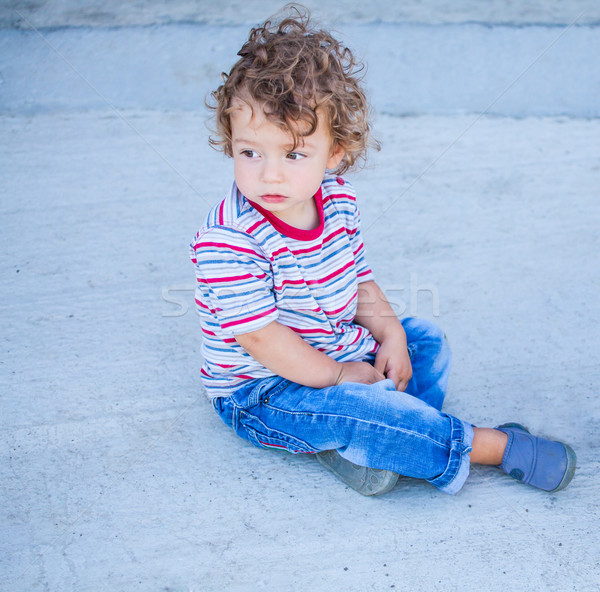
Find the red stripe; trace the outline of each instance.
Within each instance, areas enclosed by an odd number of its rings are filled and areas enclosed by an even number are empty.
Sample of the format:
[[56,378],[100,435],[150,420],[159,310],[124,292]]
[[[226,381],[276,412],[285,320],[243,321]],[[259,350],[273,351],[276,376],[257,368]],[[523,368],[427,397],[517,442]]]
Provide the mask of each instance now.
[[283,280],[282,284],[280,286],[274,285],[274,289],[278,290],[282,290],[285,285],[301,285],[305,284],[303,279],[300,280]]
[[219,209],[219,224],[222,225],[224,224],[224,217],[223,215],[225,200],[221,202]]
[[[273,447],[287,450],[287,447],[282,445],[267,443],[259,440],[259,441],[263,446],[268,447]],[[316,452],[308,451],[304,451],[296,449],[292,451],[295,453],[315,454],[314,453]]]
[[[213,332],[206,329],[202,328],[203,333],[209,335],[218,339],[218,336]],[[223,338],[220,340],[224,343],[236,343],[236,342],[235,338]]]
[[234,282],[251,278],[263,279],[267,277],[265,273],[259,275],[247,274],[239,276],[233,276],[214,278],[210,278],[206,281],[209,285],[217,283],[230,282]]
[[326,282],[335,277],[341,275],[345,271],[354,265],[354,261],[350,261],[345,265],[341,268],[322,278],[318,280],[306,280],[307,285],[321,284]]
[[198,306],[199,307],[210,312],[210,313],[214,315],[217,311],[216,310],[211,308],[205,304],[197,298],[195,298],[195,302]]
[[221,327],[224,329],[230,327],[248,323],[254,320],[262,318],[278,310],[274,307],[273,308],[263,313],[256,315],[248,317],[242,319],[237,321],[231,321],[227,323],[221,323]]
[[329,331],[322,329],[302,329],[294,327],[289,327],[295,332],[301,334],[317,334],[319,333],[327,335],[332,335],[334,331]]
[[355,258],[356,260],[358,253],[360,253],[363,249],[364,251],[364,244],[361,242],[357,248],[357,249],[353,251]]
[[265,224],[263,220],[260,220],[248,228],[247,232],[248,234],[252,234],[256,229]]
[[358,342],[362,335],[363,330],[362,329],[361,327],[358,327],[356,338],[349,344],[352,345]]
[[338,314],[346,309],[357,296],[357,294],[356,293],[351,296],[351,297],[345,305],[338,309],[334,310],[332,310],[324,311],[328,316]]
[[287,252],[288,250],[287,246],[277,250],[273,252],[273,253],[271,256],[271,260],[273,260],[281,254]]
[[338,199],[341,198],[347,198],[353,202],[356,202],[356,197],[352,195],[344,193],[335,193],[334,197]]

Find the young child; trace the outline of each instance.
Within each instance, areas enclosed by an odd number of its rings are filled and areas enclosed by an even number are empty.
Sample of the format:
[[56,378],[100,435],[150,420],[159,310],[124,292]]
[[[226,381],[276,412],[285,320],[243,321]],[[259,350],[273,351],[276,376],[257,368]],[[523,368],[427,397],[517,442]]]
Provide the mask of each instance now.
[[282,449],[294,453],[316,453],[317,459],[350,486],[366,495],[381,494],[394,486],[399,474],[426,480],[442,491],[455,495],[463,486],[472,462],[497,466],[515,479],[546,491],[556,491],[567,486],[575,471],[575,454],[568,445],[533,436],[519,424],[505,424],[494,429],[478,427],[442,412],[451,354],[442,331],[432,323],[412,318],[397,320],[366,261],[354,189],[342,175],[364,158],[370,139],[367,102],[358,77],[361,68],[350,51],[325,31],[312,29],[306,9],[293,5],[279,22],[269,21],[252,30],[225,82],[214,93],[218,138],[210,141],[233,159],[235,181],[228,195],[212,209],[192,245],[191,255],[197,277],[196,301],[203,335],[202,381],[217,413],[237,434],[259,447]]

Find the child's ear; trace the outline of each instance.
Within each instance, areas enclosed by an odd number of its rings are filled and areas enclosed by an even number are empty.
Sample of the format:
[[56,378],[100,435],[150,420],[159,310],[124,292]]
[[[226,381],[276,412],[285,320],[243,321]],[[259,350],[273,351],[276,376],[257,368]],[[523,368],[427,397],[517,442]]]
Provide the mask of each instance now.
[[327,163],[327,169],[331,170],[335,170],[339,165],[343,159],[346,153],[343,147],[339,144],[335,144],[333,148],[329,159]]

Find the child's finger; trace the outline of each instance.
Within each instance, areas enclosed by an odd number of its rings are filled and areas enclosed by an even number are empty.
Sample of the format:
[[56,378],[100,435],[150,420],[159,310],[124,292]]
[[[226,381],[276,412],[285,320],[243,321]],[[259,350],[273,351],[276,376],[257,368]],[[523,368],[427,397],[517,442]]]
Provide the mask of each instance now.
[[396,387],[397,391],[401,392],[405,392],[406,389],[408,385],[408,381],[404,380],[400,380]]
[[383,357],[376,355],[376,357],[373,366],[381,375],[385,375],[386,365],[386,361]]
[[394,382],[394,383],[396,390],[399,390],[400,377],[398,371],[392,368],[393,369],[389,369],[386,373],[385,378],[390,379]]

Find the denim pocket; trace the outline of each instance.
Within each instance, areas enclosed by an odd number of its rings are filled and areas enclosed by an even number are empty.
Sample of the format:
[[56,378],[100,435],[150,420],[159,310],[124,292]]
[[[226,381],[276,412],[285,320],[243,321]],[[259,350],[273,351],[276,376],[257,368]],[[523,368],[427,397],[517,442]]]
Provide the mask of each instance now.
[[[239,415],[237,425],[238,434],[247,439],[253,444],[260,448],[269,448],[281,450],[285,450],[293,454],[309,454],[317,451],[307,443],[282,431],[273,428],[268,426],[261,420],[249,413],[242,411]],[[244,435],[240,434],[243,430]]]
[[272,406],[273,401],[277,401],[277,396],[284,392],[290,383],[285,379],[276,376],[265,379],[258,379],[249,383],[237,391],[227,399],[230,409],[228,414],[231,426],[238,435],[260,448],[271,448],[285,450],[295,454],[302,453],[313,453],[317,451],[304,441],[287,433],[286,426],[292,414]]

